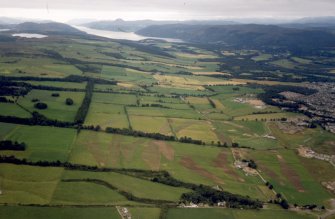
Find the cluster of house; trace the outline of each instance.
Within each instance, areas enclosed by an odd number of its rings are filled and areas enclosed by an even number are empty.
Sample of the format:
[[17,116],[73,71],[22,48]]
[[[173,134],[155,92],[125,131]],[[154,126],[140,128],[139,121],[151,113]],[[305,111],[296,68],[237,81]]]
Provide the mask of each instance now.
[[312,121],[323,124],[323,127],[329,131],[335,133],[335,83],[327,83],[320,82],[316,83],[310,83],[306,86],[311,89],[319,91],[311,95],[302,95],[297,93],[291,92],[283,92],[280,94],[287,98],[281,101],[284,103],[299,103],[299,111],[300,111],[312,116],[311,122]]
[[249,162],[245,161],[237,160],[234,162],[234,166],[239,169],[243,170],[246,175],[247,176],[252,175],[250,176],[254,176],[258,175],[258,174],[257,170],[249,167]]
[[133,218],[131,216],[131,214],[127,208],[123,207],[117,207],[117,209],[119,213],[123,219],[129,219]]
[[[192,202],[191,202],[187,204],[185,204],[183,203],[179,205],[179,207],[186,208],[206,208],[210,206],[207,204],[200,203],[196,204]],[[226,207],[226,203],[224,200],[223,202],[219,202],[217,203],[217,207],[224,207],[222,208]]]

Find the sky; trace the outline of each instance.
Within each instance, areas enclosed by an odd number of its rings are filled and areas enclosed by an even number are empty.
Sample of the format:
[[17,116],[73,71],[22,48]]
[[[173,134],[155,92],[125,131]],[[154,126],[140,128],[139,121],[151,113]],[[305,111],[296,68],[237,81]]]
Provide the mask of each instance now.
[[221,19],[246,18],[269,18],[292,19],[304,17],[331,16],[335,15],[335,0],[28,0],[0,0],[0,16],[4,17],[27,18],[49,20],[64,22],[74,19],[86,18],[100,20],[110,20],[120,18],[127,20],[151,19],[156,20],[198,20]]

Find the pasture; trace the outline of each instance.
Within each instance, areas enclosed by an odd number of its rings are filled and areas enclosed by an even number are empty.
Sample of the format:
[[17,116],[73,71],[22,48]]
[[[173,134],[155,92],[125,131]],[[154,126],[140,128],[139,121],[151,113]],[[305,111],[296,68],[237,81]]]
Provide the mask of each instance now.
[[31,114],[16,104],[12,103],[0,103],[0,115],[5,116],[14,116],[22,118],[27,118],[31,117]]
[[[73,122],[73,121],[78,109],[80,106],[84,97],[84,92],[75,92],[53,91],[37,90],[33,90],[23,98],[19,98],[18,103],[24,107],[31,112],[36,111],[42,114],[50,119],[54,119],[62,121]],[[38,99],[39,101],[47,104],[49,108],[42,110],[36,109],[34,106],[35,102],[32,102],[33,99]],[[66,98],[71,98],[74,102],[74,104],[69,106],[65,102]],[[53,97],[52,94],[57,93],[60,95],[57,97]]]
[[198,146],[173,142],[168,142],[139,138],[86,131],[81,131],[73,148],[71,154],[69,161],[73,163],[104,167],[123,168],[132,168],[150,170],[166,170],[176,178],[183,181],[199,184],[213,185],[222,185],[228,191],[240,194],[246,194],[264,200],[268,200],[268,195],[262,192],[263,183],[256,177],[247,177],[240,171],[233,167],[233,158],[230,150],[206,146]]
[[80,218],[85,219],[89,219],[93,218],[100,219],[111,219],[109,218],[117,219],[121,219],[121,217],[118,213],[115,207],[88,207],[84,208],[80,207],[74,208],[76,207],[41,207],[9,206],[0,206],[0,218],[15,219],[25,218],[28,219],[43,219],[47,218],[52,219],[60,219],[58,218],[67,219]]
[[326,205],[325,201],[333,196],[324,188],[322,186],[305,167],[294,151],[279,149],[281,150],[276,150],[260,153],[250,152],[244,156],[246,156],[257,161],[260,170],[264,178],[273,184],[275,191],[281,193],[290,203],[296,203],[302,205],[311,204]]
[[60,160],[61,161],[67,161],[70,152],[72,144],[76,137],[76,130],[72,129],[60,128],[53,127],[31,126],[18,125],[14,128],[10,125],[2,123],[4,126],[3,131],[6,133],[3,137],[4,140],[9,140],[21,142],[25,142],[27,145],[26,151],[0,151],[0,154],[12,154],[18,157],[22,158],[26,158],[33,161],[45,160],[52,161]]
[[170,219],[184,218],[187,219],[197,219],[206,218],[217,219],[221,218],[234,219],[243,219],[247,218],[254,219],[265,219],[269,218],[278,219],[286,218],[295,219],[309,219],[317,218],[306,214],[302,214],[281,210],[262,210],[258,211],[252,210],[242,210],[220,209],[172,209],[168,211],[167,218]]

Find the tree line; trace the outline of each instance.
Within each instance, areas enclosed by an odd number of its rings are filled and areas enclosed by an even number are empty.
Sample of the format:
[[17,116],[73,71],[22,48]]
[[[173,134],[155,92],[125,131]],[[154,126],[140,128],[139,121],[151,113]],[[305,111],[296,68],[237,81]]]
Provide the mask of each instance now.
[[[111,80],[107,80],[99,78],[92,78],[87,76],[73,75],[69,75],[69,76],[62,78],[41,77],[27,76],[19,76],[21,77],[13,76],[0,76],[0,82],[3,81],[17,81],[15,80],[22,81],[49,81],[62,82],[66,82],[81,83],[91,81],[97,84],[102,84],[117,85],[117,81]],[[27,83],[21,82],[13,82],[16,83],[22,83],[26,84]]]
[[0,115],[0,122],[11,123],[26,125],[33,125],[48,126],[52,126],[66,128],[72,128],[76,127],[76,124],[72,122],[67,122],[55,120],[52,120],[47,118],[43,115],[37,112],[32,112],[32,117],[30,118],[23,118],[12,116],[6,116]]
[[80,107],[79,108],[75,117],[75,123],[79,124],[83,124],[85,120],[86,116],[88,112],[92,97],[94,88],[94,81],[88,81],[86,87],[85,97],[84,98]]

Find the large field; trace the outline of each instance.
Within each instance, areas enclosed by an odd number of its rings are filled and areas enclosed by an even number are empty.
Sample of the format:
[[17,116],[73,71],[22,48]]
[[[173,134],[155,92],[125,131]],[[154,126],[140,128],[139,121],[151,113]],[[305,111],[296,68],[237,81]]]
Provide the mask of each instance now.
[[[19,39],[12,43],[0,43],[0,80],[2,88],[0,96],[0,141],[4,144],[25,145],[24,150],[0,149],[0,218],[116,218],[121,219],[124,210],[135,219],[224,218],[235,219],[290,218],[294,219],[313,218],[333,210],[335,174],[334,165],[328,158],[335,154],[335,135],[315,123],[311,123],[308,116],[298,112],[290,112],[265,98],[272,86],[277,89],[289,89],[293,86],[306,86],[306,84],[281,79],[285,77],[299,78],[295,70],[315,65],[315,57],[290,57],[285,53],[279,55],[257,50],[216,50],[191,44],[179,44],[153,40],[137,43],[99,38],[84,38],[58,35],[43,40],[33,39],[27,40]],[[319,159],[302,157],[297,149],[308,148],[320,154]],[[252,210],[239,199],[262,203],[263,209]],[[258,65],[267,68],[281,68],[276,72],[253,68]],[[35,103],[47,103],[47,109],[37,109]],[[190,195],[198,195],[207,188],[206,193],[190,201]],[[283,209],[280,202],[286,200],[290,209]],[[223,195],[226,199],[216,199],[214,192]],[[269,99],[276,101],[278,93]],[[74,104],[66,104],[69,97]],[[303,209],[314,205],[314,210]],[[203,200],[206,195],[210,196],[209,201]],[[195,208],[185,208],[193,203]]]

